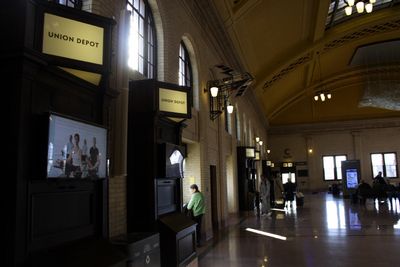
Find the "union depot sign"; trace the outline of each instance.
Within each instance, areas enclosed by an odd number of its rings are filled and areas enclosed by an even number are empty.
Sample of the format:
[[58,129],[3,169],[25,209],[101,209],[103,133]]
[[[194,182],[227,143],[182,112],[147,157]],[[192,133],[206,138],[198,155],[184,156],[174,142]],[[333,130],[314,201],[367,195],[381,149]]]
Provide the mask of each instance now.
[[102,65],[103,63],[103,52],[104,32],[104,28],[66,18],[48,13],[44,13],[43,37],[42,52],[46,54],[87,62]]

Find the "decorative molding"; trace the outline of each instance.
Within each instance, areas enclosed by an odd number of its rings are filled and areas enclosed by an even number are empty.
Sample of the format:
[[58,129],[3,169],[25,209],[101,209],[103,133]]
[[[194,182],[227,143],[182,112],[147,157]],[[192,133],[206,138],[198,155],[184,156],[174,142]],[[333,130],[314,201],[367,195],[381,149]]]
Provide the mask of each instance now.
[[[400,29],[400,20],[397,16],[394,20],[388,21],[383,22],[368,26],[344,35],[340,37],[333,40],[328,41],[322,46],[324,47],[318,52],[325,53],[332,49],[337,48],[347,43],[369,36],[376,34],[380,34],[398,30]],[[287,64],[275,74],[272,77],[272,78],[266,81],[263,86],[263,93],[268,88],[274,85],[278,81],[297,68],[310,61],[312,52],[314,50],[319,50],[314,47],[306,53],[301,55],[294,60]]]
[[345,131],[358,131],[366,129],[394,128],[400,128],[400,117],[395,117],[393,118],[376,119],[360,120],[356,120],[318,123],[303,124],[280,126],[273,126],[268,129],[268,135],[282,135],[301,134],[305,134],[310,135],[314,134]]
[[302,65],[307,62],[310,61],[311,57],[311,53],[307,53],[307,54],[301,56],[295,60],[279,71],[279,73],[275,75],[268,81],[263,85],[263,90],[264,90],[271,86],[275,83],[294,70],[299,66]]
[[396,18],[395,20],[383,22],[379,24],[372,25],[363,28],[357,31],[352,32],[342,36],[324,44],[322,51],[323,54],[331,49],[337,48],[349,42],[351,42],[371,35],[390,32],[391,31],[400,30],[400,19]]
[[221,55],[223,60],[226,60],[226,64],[239,71],[239,72],[244,71],[243,65],[240,61],[229,35],[226,31],[224,24],[220,17],[216,8],[211,0],[181,0],[182,5],[185,6],[204,33],[204,35],[208,37],[209,44],[213,46],[218,55]]

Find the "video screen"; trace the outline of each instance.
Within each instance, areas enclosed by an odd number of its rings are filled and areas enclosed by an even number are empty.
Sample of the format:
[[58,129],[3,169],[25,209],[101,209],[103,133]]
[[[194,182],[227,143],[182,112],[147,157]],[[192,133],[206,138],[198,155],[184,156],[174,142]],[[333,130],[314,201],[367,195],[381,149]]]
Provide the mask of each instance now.
[[49,132],[48,145],[47,168],[47,178],[106,178],[106,161],[107,135],[107,130],[104,128],[65,118],[57,115],[51,114],[49,117]]
[[176,177],[183,178],[184,176],[184,172],[183,167],[184,157],[181,152],[177,149],[175,149],[166,161],[166,176],[169,177]]
[[358,178],[357,169],[347,169],[346,172],[346,184],[347,188],[353,189],[357,188],[358,184]]

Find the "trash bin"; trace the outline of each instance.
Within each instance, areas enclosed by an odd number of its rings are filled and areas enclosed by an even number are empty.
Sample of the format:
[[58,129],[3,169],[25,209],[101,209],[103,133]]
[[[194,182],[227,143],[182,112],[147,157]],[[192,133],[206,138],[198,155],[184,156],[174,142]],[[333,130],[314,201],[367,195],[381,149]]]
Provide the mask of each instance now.
[[300,192],[297,192],[296,195],[296,206],[301,207],[304,205],[304,194]]
[[126,235],[122,235],[117,237],[112,240],[112,243],[118,247],[128,255],[128,259],[127,264],[128,267],[144,267],[142,266],[151,267],[157,267],[161,266],[160,257],[160,247],[159,234],[151,232],[146,232],[144,233],[130,233]]
[[332,184],[332,194],[336,196],[340,195],[340,189],[338,184]]

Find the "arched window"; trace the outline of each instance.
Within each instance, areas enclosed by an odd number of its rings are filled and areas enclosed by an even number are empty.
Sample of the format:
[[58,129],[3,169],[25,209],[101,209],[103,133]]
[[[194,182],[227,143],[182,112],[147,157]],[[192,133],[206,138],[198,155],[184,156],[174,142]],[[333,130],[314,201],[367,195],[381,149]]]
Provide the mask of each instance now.
[[152,13],[146,0],[127,0],[127,10],[131,12],[130,23],[128,49],[128,64],[130,68],[137,71],[149,79],[155,78],[156,68],[155,64],[156,60],[156,47],[155,28]]
[[192,70],[191,66],[190,59],[187,49],[183,42],[180,43],[179,54],[179,85],[184,86],[192,87]]
[[235,125],[236,133],[236,137],[238,141],[241,141],[241,130],[240,119],[237,105],[236,104],[235,115]]

